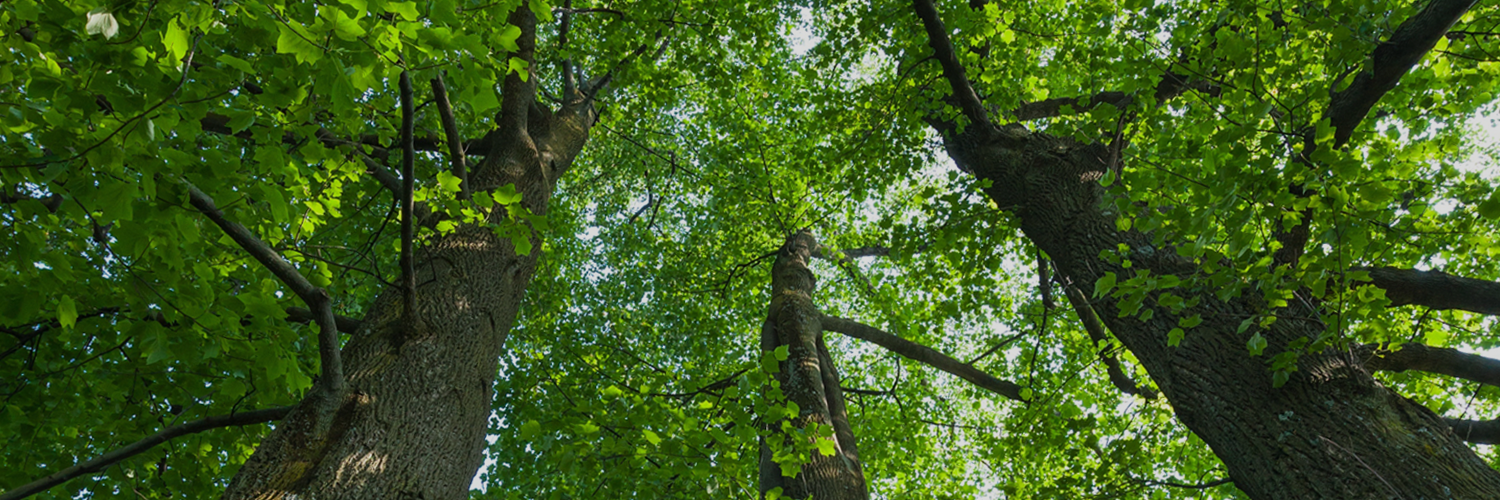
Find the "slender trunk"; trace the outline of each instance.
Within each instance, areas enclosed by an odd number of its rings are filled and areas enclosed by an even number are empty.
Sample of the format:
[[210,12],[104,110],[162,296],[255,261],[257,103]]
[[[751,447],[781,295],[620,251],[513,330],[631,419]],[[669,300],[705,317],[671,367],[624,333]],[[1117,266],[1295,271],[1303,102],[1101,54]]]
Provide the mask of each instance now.
[[[1379,385],[1350,353],[1332,351],[1305,355],[1284,386],[1274,388],[1266,357],[1251,357],[1246,342],[1257,331],[1268,341],[1267,356],[1285,350],[1293,340],[1320,335],[1324,325],[1314,320],[1282,319],[1266,329],[1239,331],[1241,320],[1269,311],[1253,293],[1221,301],[1207,289],[1174,289],[1178,295],[1196,295],[1202,302],[1180,313],[1156,305],[1154,291],[1142,307],[1155,310],[1148,320],[1120,316],[1120,301],[1107,295],[1091,302],[1109,328],[1133,352],[1169,400],[1181,422],[1203,439],[1226,465],[1235,485],[1256,499],[1319,498],[1493,498],[1500,489],[1500,475],[1474,454],[1435,413]],[[1112,215],[1102,211],[1104,190],[1097,181],[1105,171],[1106,148],[1009,127],[984,131],[976,127],[947,141],[947,149],[959,167],[994,182],[985,192],[1000,206],[1019,215],[1024,234],[1056,261],[1059,271],[1076,283],[1089,284],[1111,271],[1123,280],[1145,269],[1154,275],[1190,276],[1198,266],[1169,247],[1158,248],[1141,232],[1116,230]],[[1205,323],[1190,330],[1178,347],[1168,346],[1167,335],[1180,317],[1201,314]],[[1099,259],[1102,251],[1113,252],[1125,247],[1131,268]],[[1281,316],[1317,318],[1317,312],[1299,303]]]
[[760,472],[762,494],[780,486],[784,497],[798,499],[810,497],[831,500],[865,500],[869,497],[852,430],[849,424],[837,372],[827,351],[820,322],[821,315],[811,298],[816,289],[816,278],[807,265],[818,245],[812,234],[804,230],[791,235],[780,251],[772,272],[772,296],[768,319],[762,333],[762,348],[769,351],[783,346],[787,347],[787,357],[776,376],[781,391],[788,402],[796,404],[801,412],[790,423],[801,430],[813,424],[832,428],[832,437],[826,438],[833,446],[833,453],[825,456],[814,447],[810,460],[795,477],[782,477],[779,465],[772,460],[769,446],[762,445]]
[[[224,499],[308,498],[313,499],[417,498],[432,499],[466,499],[469,485],[482,462],[498,361],[540,254],[538,235],[531,234],[531,252],[521,256],[508,238],[497,237],[489,228],[474,224],[428,242],[418,251],[414,266],[417,288],[414,318],[403,318],[402,288],[387,288],[369,309],[361,325],[342,351],[349,391],[328,397],[311,394],[267,437],[230,484]],[[522,195],[521,205],[535,214],[544,215],[556,182],[583,147],[595,117],[590,101],[577,93],[555,114],[534,104],[534,78],[529,83],[511,75],[505,80],[504,99],[495,146],[469,178],[477,193],[512,184]],[[530,60],[535,20],[523,7],[509,21],[523,28],[519,54]],[[505,208],[496,206],[489,222],[509,225]]]

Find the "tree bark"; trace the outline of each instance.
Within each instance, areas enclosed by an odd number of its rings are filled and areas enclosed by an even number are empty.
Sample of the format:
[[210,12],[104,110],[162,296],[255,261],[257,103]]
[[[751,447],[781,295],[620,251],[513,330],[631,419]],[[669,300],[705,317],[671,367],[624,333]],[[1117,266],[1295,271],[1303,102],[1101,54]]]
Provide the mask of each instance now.
[[775,376],[787,401],[796,404],[800,412],[790,423],[800,430],[815,424],[832,428],[833,455],[824,455],[814,448],[810,460],[796,477],[782,477],[779,465],[770,459],[769,448],[763,446],[760,466],[761,494],[780,486],[784,497],[797,499],[810,498],[833,500],[865,500],[869,497],[853,433],[849,424],[837,372],[824,344],[820,313],[810,298],[816,289],[816,279],[808,264],[819,245],[813,235],[804,230],[791,235],[779,252],[772,271],[772,296],[767,323],[763,331],[762,347],[770,350],[787,346],[788,356]]
[[[1222,301],[1205,289],[1174,291],[1197,294],[1201,303],[1180,313],[1154,304],[1155,291],[1142,308],[1155,310],[1149,320],[1120,316],[1118,300],[1106,294],[1091,304],[1118,339],[1130,349],[1170,401],[1180,420],[1211,447],[1225,464],[1235,485],[1256,499],[1317,498],[1492,498],[1500,488],[1500,475],[1478,457],[1431,411],[1382,387],[1363,369],[1362,360],[1347,352],[1306,353],[1284,386],[1275,388],[1265,358],[1251,357],[1245,345],[1256,329],[1239,332],[1240,321],[1269,311],[1257,297],[1241,296]],[[1097,181],[1105,172],[1106,148],[1008,126],[986,134],[967,132],[944,139],[948,152],[960,168],[993,182],[986,192],[1000,207],[1009,207],[1019,216],[1024,234],[1055,260],[1060,272],[1076,283],[1094,283],[1108,271],[1125,279],[1143,270],[1155,275],[1190,276],[1198,267],[1173,249],[1152,247],[1151,239],[1138,231],[1117,231],[1112,216],[1102,211],[1105,192]],[[1268,341],[1267,354],[1283,351],[1294,339],[1317,336],[1325,326],[1312,320],[1283,319],[1258,332]],[[1180,317],[1200,314],[1204,319],[1176,348],[1167,345],[1167,335]],[[1132,268],[1100,259],[1101,252],[1115,252],[1123,244]],[[1318,317],[1315,310],[1279,311],[1288,317]]]
[[[416,252],[414,268],[418,290],[413,320],[402,319],[402,288],[388,287],[370,308],[342,352],[349,390],[333,397],[309,396],[270,434],[234,478],[225,494],[225,499],[464,498],[483,457],[497,363],[540,254],[538,235],[531,234],[533,251],[519,255],[509,239],[497,237],[489,228],[463,225],[449,235],[433,238]],[[521,205],[543,216],[557,181],[582,148],[596,117],[590,100],[575,91],[555,114],[535,104],[535,78],[523,82],[513,73],[505,79],[497,142],[471,174],[474,190],[482,192],[512,183],[522,195]],[[522,28],[517,56],[530,61],[535,42],[535,19],[529,8],[517,9],[509,21]],[[497,206],[488,221],[507,224],[505,208]]]

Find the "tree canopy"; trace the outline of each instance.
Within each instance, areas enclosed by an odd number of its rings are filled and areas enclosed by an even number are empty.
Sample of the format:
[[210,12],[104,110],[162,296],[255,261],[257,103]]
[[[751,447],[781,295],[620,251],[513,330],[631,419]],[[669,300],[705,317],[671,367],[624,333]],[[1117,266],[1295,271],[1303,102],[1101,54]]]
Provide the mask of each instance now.
[[[319,498],[405,495],[461,496],[478,466],[469,498],[762,498],[802,491],[766,476],[819,481],[818,461],[841,459],[874,498],[1282,498],[1290,491],[1402,493],[1451,485],[1457,499],[1499,482],[1500,402],[1495,314],[1500,313],[1500,148],[1494,120],[1500,71],[1500,6],[1466,0],[1320,2],[1088,1],[554,1],[14,0],[0,4],[0,151],[0,442],[0,498],[248,497],[268,491]],[[1271,471],[1310,456],[1299,445],[1349,459],[1317,470]],[[797,370],[810,367],[820,395],[818,411],[800,402]],[[1387,471],[1459,470],[1426,487]]]

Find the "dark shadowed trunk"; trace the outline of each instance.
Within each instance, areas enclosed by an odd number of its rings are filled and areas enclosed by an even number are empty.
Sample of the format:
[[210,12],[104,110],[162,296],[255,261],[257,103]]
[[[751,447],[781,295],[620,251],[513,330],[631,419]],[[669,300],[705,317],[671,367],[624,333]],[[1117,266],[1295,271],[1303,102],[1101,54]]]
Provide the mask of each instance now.
[[[782,477],[780,466],[771,459],[770,448],[763,443],[760,466],[760,489],[762,494],[776,487],[782,488],[783,496],[796,499],[863,500],[869,497],[853,433],[849,423],[837,372],[824,342],[821,315],[811,298],[816,289],[816,279],[808,264],[819,245],[812,234],[804,230],[791,235],[778,253],[772,272],[772,297],[767,321],[762,331],[762,350],[771,351],[783,346],[787,347],[787,356],[776,376],[781,392],[789,403],[795,403],[800,413],[790,421],[795,428],[804,429],[813,424],[832,428],[833,453],[825,456],[815,448],[811,454],[811,462],[803,465],[797,477]],[[780,424],[772,423],[772,429],[778,429]]]
[[[1264,330],[1238,330],[1242,320],[1270,311],[1258,297],[1242,295],[1223,302],[1208,290],[1176,290],[1202,299],[1198,305],[1178,313],[1155,304],[1153,291],[1141,310],[1155,309],[1148,320],[1120,316],[1118,300],[1108,295],[1090,301],[1110,330],[1133,352],[1169,400],[1182,423],[1202,438],[1225,464],[1236,486],[1257,499],[1322,498],[1493,498],[1500,490],[1500,474],[1488,466],[1435,413],[1377,384],[1353,353],[1336,351],[1305,355],[1285,386],[1274,388],[1265,357],[1251,357],[1246,341],[1258,331],[1268,341],[1267,354],[1283,351],[1293,340],[1321,335],[1325,325],[1314,320],[1282,319]],[[1103,211],[1105,191],[1097,181],[1105,171],[1105,147],[1026,131],[1016,126],[985,130],[976,126],[947,140],[948,151],[959,167],[994,183],[986,192],[997,204],[1018,214],[1024,234],[1055,260],[1059,270],[1075,283],[1093,283],[1109,271],[1124,279],[1142,271],[1188,278],[1198,267],[1169,247],[1155,248],[1146,234],[1115,229],[1114,216]],[[1177,347],[1168,346],[1167,335],[1180,318],[1195,314],[1205,318]],[[1129,268],[1099,258],[1101,251],[1115,252],[1121,245],[1128,249]],[[1316,318],[1319,312],[1297,306],[1275,312],[1285,317]]]
[[[510,241],[481,226],[461,226],[454,233],[430,240],[415,254],[416,299],[413,318],[402,318],[402,288],[390,287],[371,306],[360,327],[342,351],[348,391],[327,397],[316,391],[268,436],[232,482],[224,498],[409,498],[446,499],[465,498],[472,479],[482,462],[498,359],[540,255],[540,249],[520,256]],[[521,203],[535,214],[544,214],[557,181],[582,148],[595,117],[590,101],[575,90],[557,113],[535,105],[535,79],[525,82],[512,73],[504,81],[504,98],[493,149],[471,173],[472,191],[483,192],[512,183],[523,196]],[[530,9],[520,8],[509,21],[522,28],[517,57],[533,60],[535,20]],[[505,223],[506,210],[500,206],[489,216],[490,222]],[[534,234],[532,248],[540,248]]]

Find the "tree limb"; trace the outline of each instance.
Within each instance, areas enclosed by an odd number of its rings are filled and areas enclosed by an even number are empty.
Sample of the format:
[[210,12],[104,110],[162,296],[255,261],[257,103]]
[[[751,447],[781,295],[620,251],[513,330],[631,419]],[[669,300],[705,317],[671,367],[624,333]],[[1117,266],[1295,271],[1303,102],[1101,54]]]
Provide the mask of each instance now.
[[1414,370],[1450,376],[1494,386],[1500,386],[1500,361],[1476,354],[1467,353],[1450,348],[1433,347],[1417,343],[1407,343],[1394,351],[1386,350],[1384,346],[1369,344],[1360,347],[1358,351],[1365,367],[1372,370],[1399,372],[1409,370]]
[[833,331],[876,344],[906,358],[918,361],[963,379],[979,387],[1016,401],[1026,401],[1021,395],[1021,386],[1011,382],[999,379],[972,366],[927,347],[867,325],[851,320],[827,315],[821,317],[823,329]]
[[1346,89],[1334,93],[1327,115],[1335,131],[1334,147],[1339,147],[1348,142],[1354,129],[1383,95],[1395,88],[1400,78],[1421,60],[1462,16],[1475,4],[1477,0],[1433,0],[1420,11],[1403,22],[1390,37],[1373,51],[1368,71],[1360,72]]
[[1372,284],[1386,291],[1386,297],[1391,300],[1390,306],[1417,305],[1440,310],[1454,309],[1489,315],[1500,315],[1500,283],[1484,280],[1456,276],[1438,271],[1423,271],[1390,267],[1363,267],[1353,269],[1359,271],[1368,271]]
[[1445,418],[1445,420],[1459,438],[1471,443],[1492,445],[1500,443],[1500,420],[1470,420]]
[[[471,199],[470,187],[468,179],[467,165],[462,138],[459,132],[445,85],[440,72],[430,82],[444,131],[452,166],[453,175],[460,180],[460,199],[465,200]],[[408,145],[414,151],[415,143]]]
[[283,419],[292,409],[291,405],[267,409],[213,416],[169,427],[153,435],[85,462],[80,463],[56,473],[0,494],[0,500],[18,500],[41,492],[77,477],[97,473],[118,462],[148,450],[173,438],[223,427],[251,425]]
[[326,290],[314,286],[292,265],[242,225],[228,220],[210,197],[194,186],[185,182],[188,188],[190,203],[217,225],[241,247],[286,285],[315,313],[314,320],[319,326],[318,340],[321,364],[320,382],[327,389],[335,393],[342,392],[345,383],[339,354],[337,322],[332,307],[332,300]]
[[401,208],[401,243],[400,265],[402,270],[403,318],[407,321],[413,321],[416,299],[416,278],[414,268],[413,246],[415,237],[413,224],[414,212],[413,192],[414,188],[414,162],[415,152],[413,142],[414,119],[413,90],[409,72],[404,70],[399,77],[400,103],[402,114],[401,136],[402,148],[402,185],[397,200]]
[[985,135],[993,128],[983,104],[967,78],[963,66],[958,60],[946,29],[932,0],[914,0],[913,5],[927,32],[929,45],[935,52],[935,56],[942,66],[943,73],[953,90],[953,96],[962,112],[974,126],[978,126]]

